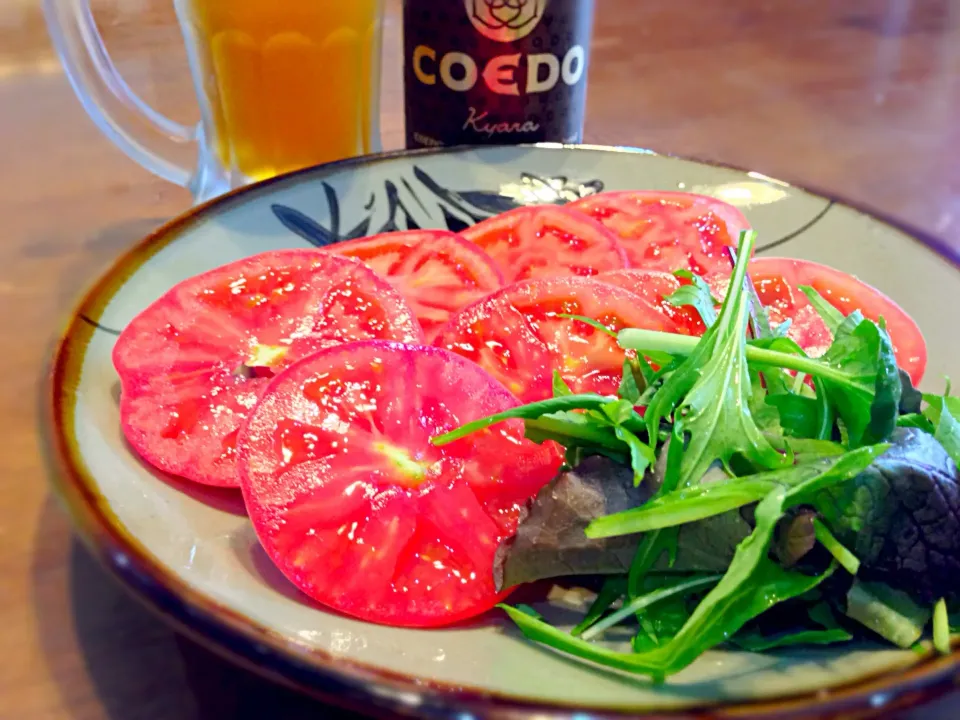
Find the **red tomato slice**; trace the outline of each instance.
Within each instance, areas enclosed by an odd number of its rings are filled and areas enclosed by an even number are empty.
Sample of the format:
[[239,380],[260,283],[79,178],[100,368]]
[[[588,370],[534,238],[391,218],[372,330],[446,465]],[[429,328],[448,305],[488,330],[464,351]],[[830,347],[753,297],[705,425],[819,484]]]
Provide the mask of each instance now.
[[615,235],[593,220],[555,205],[518,208],[485,220],[463,231],[463,236],[486,251],[498,265],[507,281],[514,282],[533,278],[560,275],[592,276],[602,272],[629,267],[627,258]]
[[360,262],[315,250],[288,250],[257,255],[196,276],[176,286],[136,317],[119,336],[112,358],[121,379],[121,422],[126,439],[146,461],[163,471],[208,485],[236,486],[235,447],[238,430],[271,377],[299,359],[327,347],[359,339],[378,338],[421,343],[423,335],[412,313],[397,291]]
[[[927,359],[926,345],[921,332],[913,319],[892,300],[877,290],[853,276],[830,267],[803,260],[768,257],[752,259],[749,268],[749,273],[761,301],[768,309],[772,325],[778,325],[789,318],[792,322],[787,334],[814,358],[822,355],[832,343],[834,337],[798,286],[805,285],[813,287],[829,302],[845,315],[859,309],[866,318],[876,321],[883,316],[895,349],[898,365],[909,374],[914,384],[919,383],[924,373]],[[729,284],[729,276],[710,279],[718,297],[724,297]]]
[[457,622],[488,610],[505,595],[496,593],[493,576],[495,554],[501,542],[515,532],[522,507],[554,476],[560,465],[560,453],[554,444],[539,446],[525,439],[522,421],[503,423],[443,447],[432,446],[430,438],[472,420],[517,406],[516,398],[479,367],[442,349],[373,341],[351,344],[315,353],[273,380],[254,410],[241,436],[238,466],[246,505],[262,546],[283,573],[307,595],[336,610],[364,620],[399,626],[433,626]]
[[503,278],[497,266],[489,256],[474,244],[449,231],[421,230],[389,233],[338,243],[325,249],[332,252],[357,258],[391,282],[411,306],[424,331],[427,341],[432,341],[440,327],[447,322],[452,313],[503,286]]
[[471,359],[492,374],[525,403],[551,397],[553,373],[556,369],[575,392],[595,392],[607,395],[615,394],[621,379],[625,354],[610,335],[584,322],[563,318],[561,314],[581,315],[597,321],[613,331],[631,327],[676,332],[675,324],[653,306],[634,294],[619,287],[587,278],[555,277],[527,281],[507,287],[456,314],[436,339],[435,344]]
[[703,276],[731,268],[730,260],[724,248],[737,245],[740,231],[750,228],[748,221],[737,208],[714,198],[688,193],[653,191],[625,191],[603,193],[587,197],[566,206],[599,221],[618,235],[632,267],[671,272],[680,269],[687,269]]
[[638,269],[625,269],[598,275],[598,280],[624,288],[638,295],[655,307],[677,325],[677,333],[701,336],[706,328],[698,312],[689,306],[676,306],[665,299],[689,281],[679,280],[672,273]]

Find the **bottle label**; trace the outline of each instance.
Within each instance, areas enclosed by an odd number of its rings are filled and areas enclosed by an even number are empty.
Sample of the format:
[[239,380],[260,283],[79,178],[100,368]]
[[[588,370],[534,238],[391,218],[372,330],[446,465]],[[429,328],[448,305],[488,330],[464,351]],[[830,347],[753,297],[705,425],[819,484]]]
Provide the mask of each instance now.
[[404,0],[405,94],[408,147],[433,147],[461,144],[506,144],[549,141],[570,143],[581,141],[586,90],[588,58],[594,0]]

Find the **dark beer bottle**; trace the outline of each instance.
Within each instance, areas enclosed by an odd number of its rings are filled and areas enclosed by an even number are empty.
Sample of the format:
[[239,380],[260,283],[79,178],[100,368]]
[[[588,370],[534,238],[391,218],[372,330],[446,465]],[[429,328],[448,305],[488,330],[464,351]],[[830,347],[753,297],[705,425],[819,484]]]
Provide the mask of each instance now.
[[595,0],[403,0],[406,139],[409,148],[461,145],[549,142],[575,143],[581,141],[586,97],[588,59]]

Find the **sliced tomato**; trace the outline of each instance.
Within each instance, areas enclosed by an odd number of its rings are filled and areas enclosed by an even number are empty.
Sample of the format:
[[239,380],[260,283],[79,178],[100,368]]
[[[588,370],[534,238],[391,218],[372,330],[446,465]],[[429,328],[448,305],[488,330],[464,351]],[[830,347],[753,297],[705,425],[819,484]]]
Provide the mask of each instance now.
[[303,360],[273,380],[255,408],[241,438],[238,466],[246,505],[261,544],[280,570],[304,593],[333,609],[369,621],[399,626],[434,626],[456,622],[486,611],[504,596],[495,590],[493,575],[495,554],[501,542],[515,532],[523,506],[557,473],[561,459],[557,445],[539,446],[525,439],[522,421],[503,423],[442,447],[432,446],[430,438],[469,421],[516,406],[517,399],[478,366],[442,349],[381,342],[361,342],[326,350]]
[[[748,271],[761,301],[767,307],[772,325],[778,325],[789,319],[791,323],[787,334],[814,358],[822,355],[832,343],[832,334],[798,286],[810,286],[846,316],[858,308],[866,318],[876,321],[883,317],[894,346],[898,365],[909,374],[914,384],[919,383],[924,373],[927,359],[926,345],[920,329],[909,315],[887,296],[853,276],[830,267],[804,260],[769,257],[752,259]],[[709,280],[717,297],[724,297],[729,284],[729,276],[717,276]]]
[[483,249],[494,259],[508,282],[559,275],[591,276],[602,272],[629,267],[627,257],[616,236],[597,222],[559,206],[546,205],[518,208],[485,220],[463,231],[463,236]]
[[679,269],[687,269],[704,276],[723,270],[730,270],[731,263],[725,247],[736,247],[740,232],[750,227],[748,221],[737,208],[714,198],[690,193],[654,191],[624,191],[602,193],[584,198],[566,206],[597,220],[617,234],[627,254],[631,267],[672,272]]
[[138,315],[119,336],[112,357],[121,380],[120,420],[127,440],[146,461],[163,471],[208,485],[236,486],[235,451],[238,430],[272,376],[303,357],[324,348],[370,337],[421,343],[423,335],[409,307],[392,286],[358,261],[314,250],[289,250],[259,254],[183,281]]
[[338,243],[329,247],[328,251],[357,258],[393,284],[409,303],[422,327],[428,342],[432,341],[440,327],[446,323],[452,313],[503,286],[503,278],[495,262],[476,245],[449,231],[430,230],[389,233]]
[[526,281],[505,288],[457,313],[440,333],[435,344],[471,359],[499,380],[524,402],[539,400],[551,396],[553,372],[557,370],[574,391],[615,394],[620,382],[625,354],[609,334],[585,322],[565,318],[560,315],[579,315],[596,321],[615,332],[625,328],[640,328],[676,332],[675,324],[652,305],[636,295],[619,287],[588,278],[556,277]]
[[705,332],[705,326],[698,312],[690,306],[676,306],[666,299],[688,281],[679,279],[671,273],[666,272],[631,268],[602,274],[596,278],[601,281],[622,287],[638,295],[654,306],[677,325],[677,332],[699,336]]

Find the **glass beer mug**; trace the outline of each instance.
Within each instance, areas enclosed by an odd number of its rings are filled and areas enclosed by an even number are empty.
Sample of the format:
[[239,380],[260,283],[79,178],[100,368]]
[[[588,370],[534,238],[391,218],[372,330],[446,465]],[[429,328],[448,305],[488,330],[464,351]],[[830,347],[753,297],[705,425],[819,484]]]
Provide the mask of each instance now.
[[[292,170],[379,150],[379,85],[383,0],[173,0],[185,40],[202,117],[197,127],[184,126],[157,113],[133,93],[113,66],[97,29],[88,0],[42,0],[50,34],[74,90],[97,126],[130,157],[165,180],[189,188],[198,203],[232,188]],[[192,143],[197,145],[197,167],[185,167],[173,159],[175,146]]]

